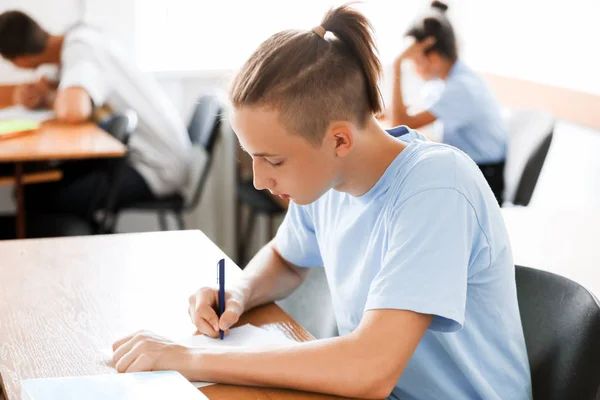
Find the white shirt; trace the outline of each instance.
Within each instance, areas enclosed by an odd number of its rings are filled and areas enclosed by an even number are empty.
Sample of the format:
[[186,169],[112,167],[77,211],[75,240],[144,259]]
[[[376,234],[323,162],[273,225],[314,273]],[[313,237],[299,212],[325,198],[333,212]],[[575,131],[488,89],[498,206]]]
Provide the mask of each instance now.
[[138,126],[130,140],[130,160],[134,168],[140,173],[156,196],[164,196],[181,191],[187,183],[191,153],[191,143],[185,126],[173,105],[154,79],[140,71],[120,44],[100,30],[89,26],[79,25],[66,32],[61,55],[61,74],[59,89],[78,86],[85,89],[96,106],[106,105],[114,111],[133,109],[138,114]]

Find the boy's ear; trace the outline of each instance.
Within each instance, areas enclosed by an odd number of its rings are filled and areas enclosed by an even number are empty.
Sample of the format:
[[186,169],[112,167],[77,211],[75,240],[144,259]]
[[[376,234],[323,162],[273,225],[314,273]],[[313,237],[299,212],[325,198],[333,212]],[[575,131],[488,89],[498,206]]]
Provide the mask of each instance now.
[[329,128],[327,134],[333,144],[333,148],[337,157],[345,157],[350,151],[353,146],[354,142],[354,133],[351,124],[347,122],[343,121],[337,121],[331,123]]

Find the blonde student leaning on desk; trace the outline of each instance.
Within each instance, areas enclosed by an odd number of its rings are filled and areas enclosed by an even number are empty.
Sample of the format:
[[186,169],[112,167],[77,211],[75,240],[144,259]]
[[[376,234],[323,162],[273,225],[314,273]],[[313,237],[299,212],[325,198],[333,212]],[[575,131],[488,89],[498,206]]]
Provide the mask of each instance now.
[[291,200],[287,215],[274,240],[263,248],[243,271],[239,281],[228,289],[224,313],[218,319],[215,287],[203,287],[190,297],[189,315],[200,332],[217,338],[219,328],[227,331],[243,312],[289,295],[315,266],[325,268],[340,336],[284,348],[214,352],[184,347],[150,333],[128,335],[114,343],[114,358],[119,372],[176,369],[191,379],[248,385],[291,388],[351,397],[403,399],[532,399],[530,373],[516,296],[515,273],[509,242],[496,199],[475,163],[465,155],[448,146],[425,141],[417,132],[401,127],[388,134],[373,117],[381,112],[382,102],[377,84],[381,69],[368,19],[347,5],[328,11],[320,25],[309,31],[284,31],[269,37],[249,59],[234,79],[230,95],[233,106],[230,121],[242,146],[252,156],[255,186]]

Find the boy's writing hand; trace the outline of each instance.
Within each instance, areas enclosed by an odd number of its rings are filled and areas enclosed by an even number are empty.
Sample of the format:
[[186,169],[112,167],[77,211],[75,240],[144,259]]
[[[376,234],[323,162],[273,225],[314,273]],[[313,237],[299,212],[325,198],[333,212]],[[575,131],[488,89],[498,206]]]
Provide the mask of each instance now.
[[218,309],[218,289],[207,287],[203,287],[190,296],[188,312],[192,321],[200,333],[215,338],[219,337],[219,329],[223,330],[227,335],[230,328],[237,322],[244,311],[244,300],[242,294],[234,290],[226,291],[226,298],[225,311],[219,320],[216,310]]

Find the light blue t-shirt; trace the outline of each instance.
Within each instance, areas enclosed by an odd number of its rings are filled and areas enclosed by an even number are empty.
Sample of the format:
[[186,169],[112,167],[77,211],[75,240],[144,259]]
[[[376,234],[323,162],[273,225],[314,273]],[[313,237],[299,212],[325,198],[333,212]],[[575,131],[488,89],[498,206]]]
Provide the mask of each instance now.
[[298,266],[309,267],[324,266],[340,335],[348,334],[358,327],[365,311],[375,309],[403,309],[434,315],[433,321],[410,360],[390,398],[395,399],[484,399],[489,400],[532,399],[530,373],[517,301],[514,268],[509,240],[497,202],[477,166],[463,153],[449,146],[426,141],[423,136],[403,126],[389,132],[409,144],[390,165],[375,185],[364,195],[357,198],[331,189],[311,205],[299,206],[292,203],[275,239],[278,250],[285,259]]
[[[501,115],[501,110],[494,96],[483,80],[469,68],[458,59],[451,70],[446,80],[441,94],[436,102],[428,108],[429,112],[443,122],[443,142],[458,148],[465,152],[478,164],[495,163],[504,161],[506,157],[508,131],[505,123]],[[427,84],[434,85],[435,81]]]

